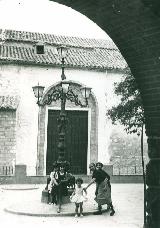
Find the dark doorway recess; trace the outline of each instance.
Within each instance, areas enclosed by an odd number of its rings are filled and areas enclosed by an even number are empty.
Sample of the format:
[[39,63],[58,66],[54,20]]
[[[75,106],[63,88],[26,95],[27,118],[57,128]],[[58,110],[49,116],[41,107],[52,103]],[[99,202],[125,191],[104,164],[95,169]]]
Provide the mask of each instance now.
[[[87,159],[88,137],[88,112],[86,111],[77,111],[67,110],[66,112],[68,120],[66,130],[66,160],[70,162],[71,166],[71,172],[74,174],[87,174]],[[47,149],[46,166],[46,170],[47,176],[51,171],[53,162],[57,160],[58,154],[57,144],[58,142],[58,131],[57,126],[58,122],[57,121],[60,111],[56,110],[49,110],[48,113],[47,139]]]

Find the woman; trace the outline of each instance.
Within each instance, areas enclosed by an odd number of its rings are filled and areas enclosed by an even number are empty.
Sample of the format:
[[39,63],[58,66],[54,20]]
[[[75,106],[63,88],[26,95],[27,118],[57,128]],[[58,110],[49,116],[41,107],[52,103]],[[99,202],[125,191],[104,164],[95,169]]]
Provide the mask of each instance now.
[[64,167],[62,166],[61,165],[59,172],[58,171],[58,176],[56,181],[57,189],[57,196],[58,206],[57,213],[60,213],[61,209],[62,202],[62,198],[63,196],[67,196],[68,195],[67,182],[68,184],[67,172],[66,172]]
[[[95,200],[98,204],[98,211],[93,213],[96,215],[98,215],[102,214],[102,205],[107,204],[109,209],[111,210],[110,215],[111,216],[113,216],[115,212],[112,204],[111,195],[110,179],[110,177],[103,169],[102,171],[103,164],[99,162],[95,165],[94,163],[91,163],[89,166],[90,170],[92,173],[92,180],[87,186],[85,189],[85,190],[94,183],[96,182],[96,189],[95,196],[96,194]],[[96,167],[97,165],[97,169]]]

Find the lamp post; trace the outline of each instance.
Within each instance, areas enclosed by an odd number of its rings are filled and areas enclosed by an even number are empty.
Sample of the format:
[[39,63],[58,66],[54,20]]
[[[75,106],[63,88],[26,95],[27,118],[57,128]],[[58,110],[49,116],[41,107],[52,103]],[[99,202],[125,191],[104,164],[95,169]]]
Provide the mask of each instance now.
[[49,105],[54,101],[60,100],[61,104],[61,107],[60,114],[57,121],[58,121],[58,146],[57,144],[58,152],[58,157],[56,162],[58,166],[64,166],[66,170],[68,170],[70,165],[68,161],[66,161],[66,145],[65,138],[66,134],[67,120],[65,108],[66,104],[66,100],[71,100],[69,101],[74,102],[75,105],[78,105],[82,107],[87,107],[88,105],[88,99],[90,95],[91,89],[92,88],[86,87],[82,87],[80,88],[83,98],[84,96],[85,101],[83,104],[78,97],[70,87],[70,83],[66,81],[66,77],[64,73],[65,63],[65,59],[67,52],[67,51],[66,47],[58,47],[57,50],[58,53],[61,58],[61,68],[62,70],[60,87],[58,88],[54,88],[47,96],[47,98],[43,99],[42,100],[43,96],[44,87],[39,85],[37,86],[32,87],[33,89],[34,94],[37,99],[37,103],[40,107],[41,106]]

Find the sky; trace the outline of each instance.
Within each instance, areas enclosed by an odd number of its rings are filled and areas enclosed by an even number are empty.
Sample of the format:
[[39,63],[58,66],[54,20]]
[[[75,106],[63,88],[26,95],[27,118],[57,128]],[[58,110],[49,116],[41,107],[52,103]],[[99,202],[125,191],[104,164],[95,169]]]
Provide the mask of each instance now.
[[20,30],[27,31],[44,33],[48,33],[58,35],[74,36],[91,38],[102,39],[110,39],[108,35],[98,26],[93,22],[85,16],[74,10],[69,7],[47,0],[0,0],[0,28],[7,29]]

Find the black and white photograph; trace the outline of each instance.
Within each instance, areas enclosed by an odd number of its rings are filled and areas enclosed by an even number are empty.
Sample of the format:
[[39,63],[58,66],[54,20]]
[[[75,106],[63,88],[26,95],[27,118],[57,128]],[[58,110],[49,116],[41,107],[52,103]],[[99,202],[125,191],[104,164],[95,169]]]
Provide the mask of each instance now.
[[0,224],[4,227],[56,227],[60,228],[68,227],[150,228],[160,228],[160,4],[159,0],[0,0],[0,203]]

